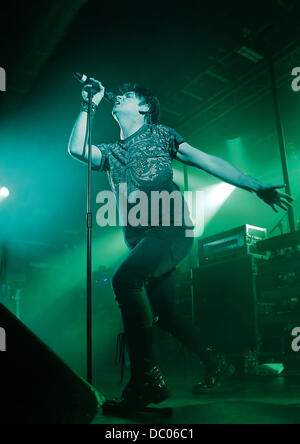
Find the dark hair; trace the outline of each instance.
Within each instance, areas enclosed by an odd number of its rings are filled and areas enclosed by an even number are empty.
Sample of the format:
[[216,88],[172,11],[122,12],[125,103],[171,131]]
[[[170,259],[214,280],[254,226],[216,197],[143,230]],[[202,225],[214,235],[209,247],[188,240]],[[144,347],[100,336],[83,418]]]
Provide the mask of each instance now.
[[146,119],[147,123],[158,124],[160,116],[160,103],[158,97],[153,94],[151,90],[137,83],[124,83],[119,89],[122,94],[129,92],[135,92],[136,96],[145,102],[145,104],[149,105],[150,111],[146,115]]

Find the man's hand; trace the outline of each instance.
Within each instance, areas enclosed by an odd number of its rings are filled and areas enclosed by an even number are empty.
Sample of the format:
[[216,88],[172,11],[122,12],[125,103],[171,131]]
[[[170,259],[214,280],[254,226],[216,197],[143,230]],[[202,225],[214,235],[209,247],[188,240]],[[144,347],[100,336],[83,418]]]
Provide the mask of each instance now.
[[291,207],[294,200],[291,196],[285,193],[279,191],[279,189],[285,188],[287,185],[262,185],[256,193],[259,198],[272,207],[273,210],[277,213],[279,212],[275,206],[276,205],[286,211]]
[[[93,99],[92,100],[94,104],[98,107],[103,98],[105,93],[105,89],[101,83],[101,82],[94,80],[96,79],[90,79],[93,80],[97,83],[98,83],[100,90],[99,92],[93,95]],[[82,97],[84,101],[88,101],[88,94],[87,90],[89,87],[89,85],[87,85],[83,88],[82,93]]]

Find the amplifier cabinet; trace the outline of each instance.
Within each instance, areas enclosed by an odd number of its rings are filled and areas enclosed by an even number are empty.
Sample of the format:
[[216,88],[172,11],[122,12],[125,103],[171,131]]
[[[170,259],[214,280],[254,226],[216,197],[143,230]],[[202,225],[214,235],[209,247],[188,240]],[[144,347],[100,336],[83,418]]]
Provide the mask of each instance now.
[[267,230],[264,228],[256,227],[248,224],[237,228],[205,238],[201,238],[198,243],[199,257],[199,264],[200,266],[207,261],[213,261],[242,256],[242,255],[257,254],[257,250],[256,245],[258,241],[267,238]]
[[222,352],[232,354],[243,354],[250,348],[257,349],[259,344],[256,291],[257,269],[254,256],[243,256],[212,263],[207,263],[194,270],[193,276],[194,292],[194,310],[195,322],[203,333],[203,339],[206,345],[214,345]]

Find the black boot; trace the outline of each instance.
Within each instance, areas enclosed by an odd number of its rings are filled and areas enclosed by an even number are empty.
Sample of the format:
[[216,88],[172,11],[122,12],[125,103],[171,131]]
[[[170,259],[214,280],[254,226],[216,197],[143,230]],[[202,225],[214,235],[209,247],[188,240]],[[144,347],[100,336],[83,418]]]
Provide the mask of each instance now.
[[135,380],[132,378],[123,391],[122,396],[120,402],[123,406],[127,406],[131,408],[142,408],[152,403],[157,404],[166,400],[171,396],[168,390],[166,382],[164,378],[161,374],[159,368],[156,366],[151,369],[140,376],[139,380]]
[[153,348],[152,327],[148,328],[141,328],[128,331],[125,335],[127,347],[131,365],[131,379],[123,391],[121,399],[117,402],[121,406],[127,406],[131,408],[142,408],[152,403],[157,404],[169,398],[170,394],[168,390],[166,382],[160,372],[155,360]]
[[217,389],[220,383],[225,379],[233,375],[235,370],[231,362],[222,355],[217,354],[213,348],[207,348],[203,353],[203,361],[205,368],[205,372],[204,381],[196,384],[193,387],[192,394],[203,394],[210,393]]

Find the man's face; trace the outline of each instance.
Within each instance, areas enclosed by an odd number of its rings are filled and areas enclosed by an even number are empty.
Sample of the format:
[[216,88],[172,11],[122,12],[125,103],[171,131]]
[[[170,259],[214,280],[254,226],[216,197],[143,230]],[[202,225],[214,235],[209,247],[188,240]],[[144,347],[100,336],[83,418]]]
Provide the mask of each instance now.
[[113,115],[117,116],[121,114],[125,114],[134,116],[139,115],[140,115],[140,111],[143,111],[146,106],[147,108],[147,105],[143,105],[143,101],[138,97],[136,96],[135,92],[128,92],[124,94],[117,96],[116,99],[115,104],[113,108]]

